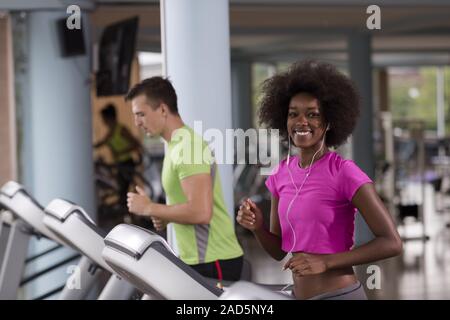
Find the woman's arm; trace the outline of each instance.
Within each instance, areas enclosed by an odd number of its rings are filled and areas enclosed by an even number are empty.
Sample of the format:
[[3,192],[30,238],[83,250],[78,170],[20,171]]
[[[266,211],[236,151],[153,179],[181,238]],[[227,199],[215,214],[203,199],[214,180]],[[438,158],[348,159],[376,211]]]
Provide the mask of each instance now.
[[250,199],[244,202],[238,213],[237,220],[242,226],[252,231],[257,240],[267,253],[280,262],[286,255],[286,252],[281,250],[281,230],[278,215],[278,203],[279,199],[272,196],[271,201],[270,224],[270,231],[264,228],[263,217],[261,211]]
[[369,242],[348,252],[331,255],[328,264],[329,269],[345,267],[368,263],[384,259],[398,255],[402,252],[402,241],[398,233],[394,222],[391,216],[379,197],[376,192],[373,184],[365,184],[357,191],[352,200],[352,202],[362,215],[373,234],[375,238]]
[[326,271],[326,270],[342,268],[368,263],[384,259],[398,255],[402,252],[402,242],[392,218],[374,189],[373,184],[365,184],[356,192],[352,200],[353,205],[357,208],[364,218],[375,238],[369,242],[359,247],[347,252],[327,255],[319,255],[303,253],[297,255],[290,259],[285,265],[286,268],[290,268],[294,273],[300,276],[305,275],[318,274]]

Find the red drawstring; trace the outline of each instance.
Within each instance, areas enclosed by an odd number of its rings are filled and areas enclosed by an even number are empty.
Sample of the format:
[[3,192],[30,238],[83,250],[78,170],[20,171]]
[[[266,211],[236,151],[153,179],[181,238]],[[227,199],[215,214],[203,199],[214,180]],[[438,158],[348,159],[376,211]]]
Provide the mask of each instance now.
[[219,260],[216,260],[215,263],[216,268],[218,276],[218,287],[221,288],[222,288],[222,284],[221,283],[223,279],[221,266],[220,265]]

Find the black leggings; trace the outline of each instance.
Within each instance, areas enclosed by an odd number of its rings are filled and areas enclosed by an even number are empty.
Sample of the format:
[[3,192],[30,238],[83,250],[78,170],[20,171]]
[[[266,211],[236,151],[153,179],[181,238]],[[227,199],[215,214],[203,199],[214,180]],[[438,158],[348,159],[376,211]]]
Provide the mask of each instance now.
[[216,279],[219,281],[223,280],[230,281],[237,281],[240,279],[243,265],[243,256],[239,256],[241,257],[225,260],[217,260],[213,262],[194,265],[191,265],[192,268],[202,275],[206,277]]

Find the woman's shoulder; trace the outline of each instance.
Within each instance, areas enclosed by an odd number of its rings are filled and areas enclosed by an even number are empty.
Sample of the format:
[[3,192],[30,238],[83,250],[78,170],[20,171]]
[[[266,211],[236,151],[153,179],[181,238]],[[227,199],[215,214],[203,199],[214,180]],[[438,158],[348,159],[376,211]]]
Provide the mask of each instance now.
[[332,172],[333,172],[337,175],[343,172],[343,171],[352,170],[353,170],[359,167],[356,164],[353,160],[344,158],[343,156],[338,153],[334,151],[330,153],[329,162],[329,166]]
[[338,177],[343,178],[347,178],[351,176],[364,176],[366,175],[360,167],[351,159],[347,159],[342,156],[336,152],[334,152],[330,157],[329,165],[331,170],[337,178]]

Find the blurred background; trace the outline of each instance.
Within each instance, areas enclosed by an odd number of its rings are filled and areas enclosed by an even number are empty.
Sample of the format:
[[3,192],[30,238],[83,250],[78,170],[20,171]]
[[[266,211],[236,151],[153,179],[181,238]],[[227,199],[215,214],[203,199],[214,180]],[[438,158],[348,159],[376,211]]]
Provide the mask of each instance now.
[[[0,184],[16,179],[43,205],[56,197],[64,197],[84,207],[102,229],[107,231],[123,221],[153,229],[150,220],[130,216],[121,200],[121,175],[131,189],[136,185],[144,186],[154,201],[164,203],[165,198],[160,179],[164,145],[161,139],[145,137],[134,125],[130,105],[124,102],[123,96],[131,86],[146,78],[157,75],[169,76],[178,94],[181,115],[191,127],[195,119],[204,121],[207,128],[259,128],[257,115],[262,82],[297,60],[312,58],[332,63],[355,81],[362,98],[362,115],[353,136],[338,152],[354,160],[376,183],[376,188],[396,222],[405,244],[402,256],[376,263],[381,269],[381,287],[366,292],[371,299],[450,299],[450,271],[447,267],[450,237],[450,0],[417,0],[377,1],[377,7],[369,9],[373,2],[350,0],[229,0],[208,1],[98,0],[73,1],[53,0],[0,0]],[[229,212],[233,218],[241,198],[252,196],[268,214],[269,198],[258,164],[221,165],[223,187]],[[134,168],[125,177],[107,144],[94,148],[110,132],[100,112],[109,104],[115,105],[117,122],[128,129],[142,146],[130,154]],[[250,234],[236,225],[237,234],[244,248],[252,280],[261,283],[291,283],[290,275],[281,271],[282,264],[274,261],[260,249]],[[44,294],[52,282],[64,282],[66,264],[62,264],[45,274],[24,283],[19,297],[28,299],[53,296]],[[26,275],[57,263],[69,253],[59,252],[27,265]],[[357,216],[355,238],[357,245],[367,241],[372,236],[362,218]],[[30,247],[30,254],[44,250],[49,244],[37,238]],[[368,266],[358,266],[357,271],[362,282],[369,277]],[[257,153],[257,148],[248,145],[247,153]],[[69,23],[76,25],[79,17],[79,28],[69,29]],[[280,157],[287,152],[282,145]]]

